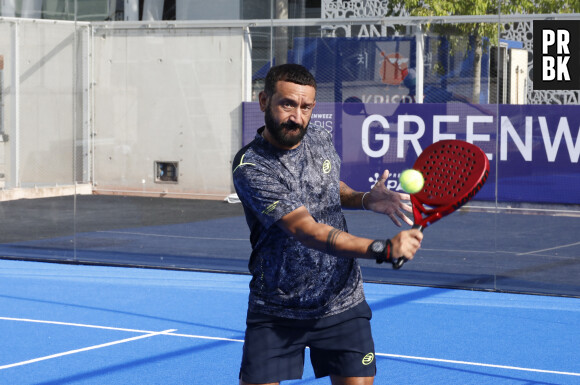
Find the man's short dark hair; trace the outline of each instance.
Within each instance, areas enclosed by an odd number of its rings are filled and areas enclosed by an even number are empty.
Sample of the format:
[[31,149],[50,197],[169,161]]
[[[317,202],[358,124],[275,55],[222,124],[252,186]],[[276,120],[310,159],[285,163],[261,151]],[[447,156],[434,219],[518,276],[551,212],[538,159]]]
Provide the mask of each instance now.
[[276,92],[276,83],[280,81],[292,82],[301,85],[313,86],[316,91],[316,82],[312,74],[304,67],[298,64],[284,64],[275,66],[270,69],[266,77],[264,90],[267,96],[270,97]]

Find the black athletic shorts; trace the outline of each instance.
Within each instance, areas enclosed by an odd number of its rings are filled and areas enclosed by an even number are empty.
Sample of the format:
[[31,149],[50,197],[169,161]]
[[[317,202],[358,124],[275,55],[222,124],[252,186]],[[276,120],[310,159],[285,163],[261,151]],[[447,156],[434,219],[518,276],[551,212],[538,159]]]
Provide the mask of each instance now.
[[302,378],[304,366],[305,348],[310,347],[310,356],[316,378],[332,375],[347,377],[375,377],[376,371],[374,345],[370,329],[371,309],[364,300],[362,303],[349,310],[336,315],[314,320],[295,320],[248,312],[247,325],[240,376],[246,383],[268,383]]

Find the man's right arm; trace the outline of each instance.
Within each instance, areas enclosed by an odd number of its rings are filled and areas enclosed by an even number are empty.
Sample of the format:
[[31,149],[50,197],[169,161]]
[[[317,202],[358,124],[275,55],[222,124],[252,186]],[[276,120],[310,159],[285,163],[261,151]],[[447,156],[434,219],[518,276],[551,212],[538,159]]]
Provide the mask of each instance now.
[[[285,232],[299,241],[306,246],[335,256],[351,258],[375,258],[369,247],[373,240],[367,238],[355,236],[337,229],[331,226],[322,223],[316,222],[305,207],[303,206],[285,215],[277,223]],[[413,229],[402,231],[391,239],[392,247],[392,253],[394,258],[406,257],[408,260],[412,259],[419,248],[423,235],[420,230]]]

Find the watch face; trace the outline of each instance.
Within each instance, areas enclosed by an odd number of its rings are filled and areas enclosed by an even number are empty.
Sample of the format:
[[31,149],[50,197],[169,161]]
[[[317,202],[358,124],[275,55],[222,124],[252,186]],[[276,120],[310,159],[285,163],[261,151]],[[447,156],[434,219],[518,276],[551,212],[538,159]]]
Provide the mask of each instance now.
[[381,253],[384,251],[385,247],[385,246],[382,242],[376,241],[372,243],[371,248],[373,252],[377,253]]

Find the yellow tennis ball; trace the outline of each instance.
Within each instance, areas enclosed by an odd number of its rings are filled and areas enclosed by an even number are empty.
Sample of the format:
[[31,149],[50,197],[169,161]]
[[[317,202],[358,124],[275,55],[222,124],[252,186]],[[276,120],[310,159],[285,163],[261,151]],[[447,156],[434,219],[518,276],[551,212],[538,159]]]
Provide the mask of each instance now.
[[404,191],[410,194],[414,194],[422,190],[424,184],[424,180],[423,176],[420,171],[413,169],[407,169],[401,173],[399,180],[401,186]]

